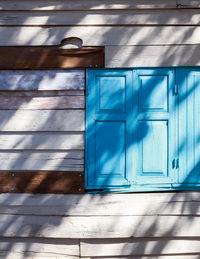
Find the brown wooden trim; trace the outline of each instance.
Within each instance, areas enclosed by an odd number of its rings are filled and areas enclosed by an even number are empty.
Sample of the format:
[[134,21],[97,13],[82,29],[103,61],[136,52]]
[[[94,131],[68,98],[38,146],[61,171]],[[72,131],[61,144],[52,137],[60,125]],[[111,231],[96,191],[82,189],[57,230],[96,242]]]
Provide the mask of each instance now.
[[104,47],[86,47],[74,49],[64,49],[57,47],[28,47],[21,46],[19,47],[0,47],[0,69],[56,69],[60,68],[64,69],[85,68],[93,67],[98,68],[104,67]]
[[79,194],[84,193],[84,172],[48,172],[44,171],[30,172],[0,172],[0,193],[39,193],[43,194],[47,193],[60,194]]

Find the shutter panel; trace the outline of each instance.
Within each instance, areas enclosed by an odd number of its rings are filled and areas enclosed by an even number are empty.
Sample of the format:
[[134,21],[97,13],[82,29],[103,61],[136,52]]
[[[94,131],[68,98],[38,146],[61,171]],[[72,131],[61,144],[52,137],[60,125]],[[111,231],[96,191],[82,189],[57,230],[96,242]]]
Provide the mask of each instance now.
[[145,69],[144,70],[138,69],[134,75],[134,90],[138,96],[137,134],[137,145],[133,153],[138,155],[137,159],[138,163],[135,163],[134,174],[134,184],[145,185],[150,185],[155,187],[159,185],[173,183],[177,182],[176,150],[175,151],[176,139],[175,133],[176,127],[176,123],[175,119],[176,109],[175,103],[176,97],[173,93],[173,91],[175,84],[174,70],[166,69]]
[[142,190],[172,187],[172,184],[178,183],[178,148],[177,133],[178,129],[177,122],[177,103],[178,99],[175,84],[175,69],[158,69],[115,70],[95,70],[91,69],[87,71],[86,97],[86,189],[101,189],[114,187],[129,188],[129,190],[138,191]]
[[177,70],[177,79],[179,87],[179,147],[180,165],[179,182],[182,186],[187,185],[195,186],[196,184],[200,184],[200,69],[190,69],[192,68],[185,69],[181,68]]
[[131,144],[132,142],[131,127],[129,119],[132,114],[132,71],[118,70],[88,70],[87,77],[86,92],[86,156],[87,188],[92,189],[99,189],[109,187],[130,187],[131,173],[130,169],[132,161],[131,160]]

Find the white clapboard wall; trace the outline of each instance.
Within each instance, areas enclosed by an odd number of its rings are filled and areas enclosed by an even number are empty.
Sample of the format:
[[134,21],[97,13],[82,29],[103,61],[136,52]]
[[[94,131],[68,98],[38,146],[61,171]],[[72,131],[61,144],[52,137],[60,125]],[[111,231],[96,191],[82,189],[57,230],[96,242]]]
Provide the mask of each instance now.
[[[173,193],[120,194],[98,195],[85,194],[81,195],[58,195],[0,194],[0,259],[66,258],[125,259],[131,258],[200,259],[200,192]],[[42,46],[59,45],[64,38],[79,37],[85,46],[105,46],[105,67],[172,66],[200,66],[200,0],[194,0],[84,0],[44,0],[0,0],[0,46]],[[0,71],[0,160],[1,170],[7,171],[14,170],[19,171],[34,170],[57,171],[75,171],[79,172],[84,170],[84,132],[85,128],[84,93],[85,76],[83,71],[58,71]]]
[[200,39],[200,19],[199,12],[200,4],[199,0],[144,0],[140,1],[132,0],[102,0],[86,1],[78,0],[74,1],[70,0],[49,0],[41,1],[37,0],[33,1],[29,0],[0,0],[0,46],[15,46],[32,45],[36,46],[47,45],[59,45],[62,40],[66,38],[77,37],[81,39],[84,46],[105,46],[105,66],[110,67],[151,66],[171,66],[184,65],[191,66],[200,65],[200,53],[199,49]]
[[8,70],[7,71],[1,70],[0,73],[0,171],[20,170],[27,171],[35,170],[44,171],[84,171],[84,142],[85,120],[85,113],[84,109],[85,103],[84,91],[85,79],[85,74],[84,70],[47,70],[41,71],[37,70],[33,71],[18,70],[14,71]]
[[172,258],[197,259],[200,255],[200,234],[199,230],[200,220],[200,193],[196,192],[190,192],[176,193],[172,193],[112,194],[57,195],[53,194],[46,195],[16,194],[0,194],[0,258],[103,258],[136,258]]

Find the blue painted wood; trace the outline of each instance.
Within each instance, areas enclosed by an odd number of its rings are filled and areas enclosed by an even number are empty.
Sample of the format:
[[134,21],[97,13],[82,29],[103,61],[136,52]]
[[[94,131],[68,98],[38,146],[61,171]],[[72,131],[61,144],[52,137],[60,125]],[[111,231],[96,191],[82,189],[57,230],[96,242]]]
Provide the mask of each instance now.
[[86,189],[107,189],[107,191],[131,191],[184,190],[200,189],[200,91],[200,69],[188,68],[163,68],[145,69],[140,68],[131,70],[119,69],[91,69],[87,70],[86,90],[87,94],[86,99]]
[[184,69],[177,69],[177,80],[179,87],[179,157],[180,163],[179,183],[184,185],[191,184],[195,185],[200,183],[200,69],[194,68],[186,68]]
[[86,113],[86,140],[87,146],[86,150],[87,164],[86,168],[87,176],[87,187],[99,189],[100,188],[113,187],[120,186],[125,188],[130,185],[132,175],[130,169],[132,161],[131,160],[131,148],[129,148],[132,142],[132,136],[128,124],[128,117],[131,116],[133,99],[132,98],[132,71],[126,71],[122,70],[118,71],[106,70],[88,70],[87,80]]
[[[168,167],[167,163],[168,159],[168,126],[167,121],[140,121],[139,123],[138,132],[139,140],[141,140],[141,148],[140,153],[141,169],[140,176],[142,176],[144,181],[146,182],[146,178],[152,177],[156,177],[156,181],[160,181],[159,177],[166,177],[168,174]],[[149,178],[147,180],[149,183]]]
[[137,82],[137,90],[139,94],[137,129],[137,146],[134,153],[137,154],[137,164],[133,171],[134,173],[134,184],[148,185],[152,184],[152,185],[168,183],[177,183],[177,168],[173,165],[173,161],[176,157],[175,145],[177,141],[175,133],[176,123],[176,112],[174,108],[175,97],[173,95],[173,91],[175,84],[175,73],[173,69],[158,68],[160,69],[140,69],[136,70],[137,79],[134,80]]

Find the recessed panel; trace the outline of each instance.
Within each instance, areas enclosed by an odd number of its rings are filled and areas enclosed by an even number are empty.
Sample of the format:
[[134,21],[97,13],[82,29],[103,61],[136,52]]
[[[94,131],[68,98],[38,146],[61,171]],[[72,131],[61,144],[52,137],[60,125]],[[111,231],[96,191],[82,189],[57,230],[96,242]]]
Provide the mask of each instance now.
[[96,172],[99,177],[106,174],[105,181],[104,185],[112,179],[109,179],[118,175],[120,179],[120,177],[125,176],[125,122],[107,122],[96,122],[96,145],[95,149],[96,155]]
[[144,76],[140,76],[140,95],[139,110],[142,111],[168,111],[168,82],[168,76],[162,75],[142,75]]
[[99,87],[98,92],[99,90],[98,106],[98,110],[102,111],[117,112],[123,112],[125,109],[125,86],[126,82],[125,77],[112,77],[106,76],[108,77],[98,77],[99,83]]
[[139,154],[140,162],[141,166],[140,175],[145,176],[162,176],[167,175],[167,159],[168,161],[167,152],[168,147],[167,144],[167,122],[165,121],[142,121],[144,122],[140,122],[139,128],[139,132],[140,150]]

